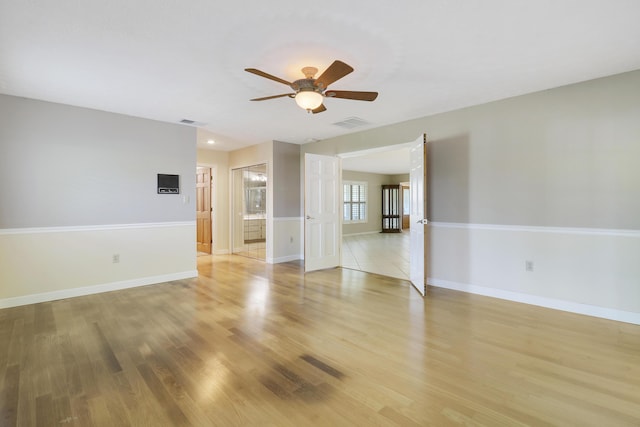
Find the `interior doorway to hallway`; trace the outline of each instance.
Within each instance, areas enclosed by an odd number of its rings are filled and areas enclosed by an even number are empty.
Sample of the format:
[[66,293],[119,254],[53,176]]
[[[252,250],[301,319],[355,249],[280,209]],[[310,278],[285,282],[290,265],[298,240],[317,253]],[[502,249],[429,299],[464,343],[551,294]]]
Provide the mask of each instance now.
[[[411,144],[402,144],[354,153],[341,154],[342,160],[343,182],[351,175],[348,171],[354,171],[363,174],[361,179],[371,179],[370,183],[367,188],[369,202],[367,224],[359,224],[355,226],[347,226],[343,224],[342,253],[341,263],[342,267],[409,280],[409,271],[410,247],[409,230],[408,211],[404,204],[410,199],[405,193],[404,189],[408,190],[408,176],[410,168],[409,161],[410,156],[409,152]],[[377,184],[382,181],[388,184],[396,184],[401,185],[403,189],[401,198],[402,204],[402,233],[380,233],[382,225],[374,214],[376,209],[381,217],[381,206],[375,196],[381,192],[381,187]],[[376,175],[383,175],[394,178],[388,179],[376,178]],[[367,174],[373,174],[370,178]]]
[[198,255],[212,254],[212,179],[211,168],[198,166],[196,169],[196,242]]

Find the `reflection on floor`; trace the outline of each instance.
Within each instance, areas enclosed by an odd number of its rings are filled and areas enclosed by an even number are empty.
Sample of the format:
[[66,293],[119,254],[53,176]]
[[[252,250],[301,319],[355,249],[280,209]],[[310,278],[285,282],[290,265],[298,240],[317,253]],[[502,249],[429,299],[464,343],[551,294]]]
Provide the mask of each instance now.
[[347,236],[343,236],[342,255],[342,266],[348,268],[409,280],[409,266],[410,236],[408,231],[400,233],[379,233]]
[[240,255],[265,261],[266,257],[266,239],[257,239],[255,240],[244,240],[244,246],[235,252],[236,255]]

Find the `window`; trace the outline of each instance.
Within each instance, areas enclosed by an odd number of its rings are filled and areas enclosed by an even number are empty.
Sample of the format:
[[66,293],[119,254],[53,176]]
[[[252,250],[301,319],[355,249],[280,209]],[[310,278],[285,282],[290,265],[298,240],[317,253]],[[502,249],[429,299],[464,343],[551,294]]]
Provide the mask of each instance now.
[[366,222],[367,220],[367,184],[363,182],[343,182],[343,222],[347,223]]
[[410,192],[409,187],[404,186],[402,187],[403,193],[403,199],[402,197],[403,203],[403,215],[409,215],[410,213]]

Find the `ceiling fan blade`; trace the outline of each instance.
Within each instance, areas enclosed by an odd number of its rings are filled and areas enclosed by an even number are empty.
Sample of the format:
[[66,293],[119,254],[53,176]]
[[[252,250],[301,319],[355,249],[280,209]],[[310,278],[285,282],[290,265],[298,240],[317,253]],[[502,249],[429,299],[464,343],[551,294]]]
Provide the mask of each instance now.
[[251,99],[250,101],[261,101],[266,100],[283,97],[287,96],[292,97],[296,96],[293,94],[278,94],[280,95],[276,95],[258,98]]
[[323,72],[321,76],[316,79],[316,84],[321,86],[326,89],[330,84],[342,78],[355,70],[352,67],[341,61],[336,60]]
[[355,100],[368,101],[373,101],[377,98],[378,94],[377,92],[372,92],[350,91],[336,91],[333,90],[325,92],[325,96],[328,97],[347,99]]
[[316,114],[321,112],[326,111],[326,106],[325,108],[324,104],[321,104],[320,106],[313,110],[312,111],[313,114]]
[[291,83],[278,77],[272,75],[264,72],[260,70],[253,68],[246,68],[245,71],[277,82],[290,86],[291,86]]

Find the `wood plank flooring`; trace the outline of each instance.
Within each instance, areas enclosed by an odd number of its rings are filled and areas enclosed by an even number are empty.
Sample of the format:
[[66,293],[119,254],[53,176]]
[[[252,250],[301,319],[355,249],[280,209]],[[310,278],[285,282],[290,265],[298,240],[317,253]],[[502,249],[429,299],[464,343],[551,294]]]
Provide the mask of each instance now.
[[640,327],[442,289],[431,289],[425,301],[404,281],[351,270],[334,269],[305,275],[299,262],[271,265],[239,256],[198,257],[199,278],[108,293],[0,310],[0,426],[438,426],[457,425],[516,426],[531,425],[640,426]]

